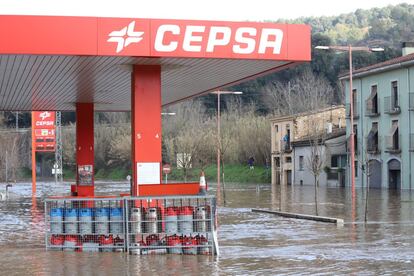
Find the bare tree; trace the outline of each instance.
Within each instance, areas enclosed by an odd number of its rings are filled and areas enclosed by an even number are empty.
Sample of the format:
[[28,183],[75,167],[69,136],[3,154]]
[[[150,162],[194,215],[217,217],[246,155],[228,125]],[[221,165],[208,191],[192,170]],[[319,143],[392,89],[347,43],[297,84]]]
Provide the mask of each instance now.
[[23,149],[26,147],[27,141],[27,137],[26,133],[7,129],[3,129],[0,133],[0,150],[3,154],[0,157],[0,165],[1,169],[0,178],[7,181],[17,179],[19,169],[25,165],[25,162],[21,159],[24,155]]
[[325,135],[324,129],[322,125],[316,121],[309,120],[309,129],[312,131],[309,137],[309,153],[308,157],[306,161],[306,166],[313,176],[314,180],[314,189],[315,211],[316,215],[318,215],[318,199],[319,177],[323,170],[325,163]]
[[365,196],[365,203],[364,216],[364,220],[365,224],[367,222],[368,208],[369,194],[370,182],[370,178],[372,173],[370,169],[371,161],[370,155],[367,148],[366,147],[365,154],[365,160],[358,160],[358,164],[361,164],[361,170],[365,175],[366,179]]
[[269,84],[264,87],[264,101],[269,109],[274,111],[272,112],[279,115],[289,115],[318,109],[329,106],[334,102],[334,90],[327,80],[324,77],[314,74],[309,68],[298,77],[286,83],[274,82]]
[[[176,105],[171,111],[175,111],[176,115],[166,119],[163,123],[164,128],[163,133],[164,140],[170,160],[173,160],[183,171],[184,177],[184,181],[187,181],[189,170],[195,162],[201,160],[200,162],[204,164],[202,153],[204,152],[201,148],[205,146],[207,139],[206,131],[204,128],[204,122],[206,121],[204,117],[204,109],[200,101],[190,101]],[[181,154],[181,158],[176,158],[177,154]]]

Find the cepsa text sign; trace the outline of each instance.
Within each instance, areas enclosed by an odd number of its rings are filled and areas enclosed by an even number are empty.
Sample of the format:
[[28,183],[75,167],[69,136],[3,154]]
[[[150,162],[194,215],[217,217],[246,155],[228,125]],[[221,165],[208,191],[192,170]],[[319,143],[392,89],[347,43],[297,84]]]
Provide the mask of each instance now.
[[291,61],[311,61],[310,27],[302,24],[280,24],[268,23],[184,20],[152,19],[117,18],[78,17],[58,16],[0,16],[0,36],[9,38],[0,44],[0,53],[15,53],[17,48],[19,54],[51,54],[113,56],[124,56],[194,58],[256,59]]
[[32,139],[34,140],[32,144],[34,145],[36,151],[55,151],[56,136],[55,127],[55,112],[43,111],[36,111],[32,113],[33,119],[32,117],[33,126],[34,130]]

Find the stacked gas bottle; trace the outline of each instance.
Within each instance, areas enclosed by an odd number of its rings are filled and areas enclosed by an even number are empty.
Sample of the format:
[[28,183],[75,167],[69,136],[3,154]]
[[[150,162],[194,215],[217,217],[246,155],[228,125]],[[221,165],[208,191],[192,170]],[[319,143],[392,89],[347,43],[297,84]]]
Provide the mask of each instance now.
[[94,252],[101,251],[123,251],[124,247],[123,238],[124,240],[124,226],[123,209],[118,207],[113,208],[51,208],[50,213],[50,231],[51,235],[50,240],[51,249],[70,251],[90,251]]
[[161,254],[165,253],[176,254],[185,254],[194,255],[199,254],[208,255],[212,253],[210,247],[207,232],[211,231],[209,208],[208,206],[196,206],[198,207],[186,206],[179,207],[173,206],[162,209],[153,207],[147,208],[131,208],[130,213],[130,225],[129,232],[131,236],[131,243],[130,254]]

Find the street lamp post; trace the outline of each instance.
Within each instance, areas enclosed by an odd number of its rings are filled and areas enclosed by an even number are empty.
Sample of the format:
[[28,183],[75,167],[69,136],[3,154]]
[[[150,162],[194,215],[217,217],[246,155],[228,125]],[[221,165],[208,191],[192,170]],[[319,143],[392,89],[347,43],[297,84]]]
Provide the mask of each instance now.
[[353,93],[353,85],[352,80],[353,82],[352,55],[352,51],[376,52],[380,52],[385,50],[379,47],[373,48],[368,47],[364,46],[360,47],[352,47],[352,45],[346,46],[316,46],[315,49],[326,50],[330,50],[330,49],[339,51],[348,52],[349,56],[349,86],[350,108],[350,155],[351,181],[351,185],[352,197],[356,196],[355,195],[355,158],[354,137],[355,133],[354,132],[354,109],[353,102],[354,104]]
[[217,95],[217,199],[219,199],[220,191],[220,175],[221,155],[221,147],[220,118],[220,95],[224,95],[228,94],[239,95],[243,94],[243,92],[237,91],[215,91],[210,94],[214,94]]

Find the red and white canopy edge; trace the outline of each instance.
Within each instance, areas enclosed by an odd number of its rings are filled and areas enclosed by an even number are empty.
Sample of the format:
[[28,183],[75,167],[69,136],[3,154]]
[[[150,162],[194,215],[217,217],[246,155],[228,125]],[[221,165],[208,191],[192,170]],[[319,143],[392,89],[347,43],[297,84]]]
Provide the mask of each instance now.
[[119,18],[80,17],[58,16],[32,16],[0,15],[0,110],[56,110],[69,111],[74,110],[76,102],[95,102],[95,110],[110,111],[130,111],[131,93],[131,72],[133,64],[150,65],[162,65],[162,104],[167,105],[232,85],[294,65],[311,60],[310,27],[306,25],[241,22]]

